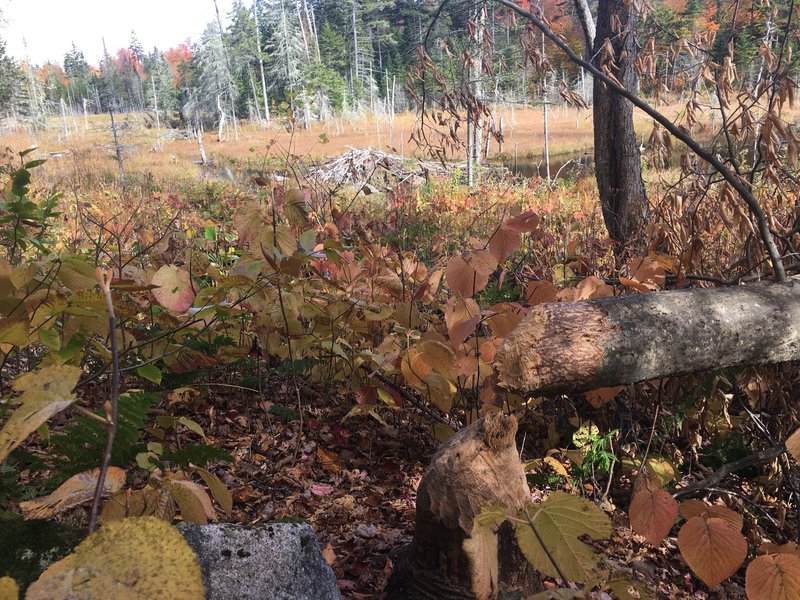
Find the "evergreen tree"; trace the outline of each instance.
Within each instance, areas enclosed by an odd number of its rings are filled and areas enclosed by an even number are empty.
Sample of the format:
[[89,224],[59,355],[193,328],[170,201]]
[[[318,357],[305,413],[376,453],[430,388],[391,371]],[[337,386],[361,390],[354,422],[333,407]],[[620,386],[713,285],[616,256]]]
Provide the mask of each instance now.
[[195,55],[195,63],[198,74],[197,99],[200,110],[208,120],[213,115],[218,115],[218,137],[221,138],[224,127],[230,114],[230,107],[235,105],[238,98],[238,92],[236,84],[228,68],[222,39],[218,26],[215,21],[207,26],[201,38],[198,49]]

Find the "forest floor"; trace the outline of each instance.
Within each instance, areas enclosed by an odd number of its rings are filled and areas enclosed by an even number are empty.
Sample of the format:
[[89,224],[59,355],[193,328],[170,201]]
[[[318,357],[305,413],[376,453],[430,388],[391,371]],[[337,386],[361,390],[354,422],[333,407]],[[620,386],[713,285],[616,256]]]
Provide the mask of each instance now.
[[[309,523],[318,535],[325,559],[333,566],[344,599],[379,598],[394,567],[394,558],[413,538],[416,488],[438,444],[427,429],[408,412],[380,411],[384,424],[369,416],[346,417],[354,402],[349,398],[326,393],[314,393],[302,399],[303,422],[299,421],[293,387],[285,380],[274,380],[266,386],[276,403],[235,393],[211,397],[206,405],[191,415],[205,428],[209,443],[227,450],[234,458],[233,464],[220,466],[218,473],[235,497],[232,521],[251,524],[267,521],[300,519]],[[594,545],[603,551],[607,567],[645,585],[655,598],[695,598],[722,599],[745,598],[743,577],[733,577],[710,592],[695,578],[676,550],[676,538],[669,538],[655,549],[630,530],[624,504],[609,513],[615,528],[611,539]],[[559,487],[531,485],[535,497],[542,498]],[[630,488],[614,492],[626,497]],[[612,599],[601,593],[597,598]]]
[[[378,598],[392,572],[395,554],[411,541],[414,531],[416,487],[439,442],[410,410],[394,411],[385,407],[353,416],[354,395],[306,386],[295,387],[291,378],[274,376],[263,383],[262,395],[233,385],[210,382],[201,404],[190,407],[173,406],[165,400],[156,407],[157,414],[188,416],[202,427],[208,443],[230,453],[233,462],[212,467],[230,490],[234,500],[231,522],[252,523],[297,518],[309,522],[319,537],[326,560],[332,565],[344,598]],[[215,166],[253,172],[267,161],[298,154],[304,161],[338,155],[349,147],[376,147],[410,157],[414,153],[406,145],[415,117],[403,114],[392,122],[392,144],[389,148],[389,122],[375,118],[315,125],[311,130],[290,132],[275,126],[266,130],[251,124],[241,128],[239,141],[217,142],[206,132],[205,148]],[[676,549],[675,535],[654,549],[628,527],[629,481],[615,473],[606,506],[615,528],[611,539],[594,545],[603,551],[608,567],[641,582],[658,598],[745,598],[743,569],[710,592],[694,576]],[[42,188],[57,184],[70,198],[109,203],[108,214],[118,211],[117,168],[106,116],[93,116],[85,130],[80,119],[66,138],[54,128],[36,136],[20,133],[2,137],[2,144],[17,150],[35,145],[50,158],[35,175]],[[157,138],[155,130],[143,128],[141,115],[121,115],[120,122],[133,203],[164,193],[180,192],[187,182],[208,181],[199,164],[197,140]],[[552,253],[539,258],[537,278],[566,262],[570,253],[580,253],[580,240],[587,258],[605,249],[586,227],[597,207],[589,207],[591,181],[570,184],[569,192],[554,188],[541,192],[541,209],[555,224],[550,232],[565,236],[547,245]],[[580,152],[591,147],[591,112],[559,108],[551,112],[552,152]],[[507,124],[505,151],[538,158],[543,147],[541,110],[503,112]],[[445,241],[461,244],[481,206],[466,207],[466,202],[492,202],[510,191],[504,183],[501,189],[481,188],[474,196],[464,192],[458,201],[428,207],[435,219],[459,214],[468,224],[458,230],[441,221]],[[639,433],[657,419],[644,407],[646,394],[637,385],[621,403]],[[522,460],[539,458],[560,447],[557,443],[530,450],[548,435],[522,427],[518,444],[529,453]],[[568,476],[530,484],[538,496],[555,489],[581,490],[583,483]],[[662,442],[664,453],[690,456],[678,427],[664,424],[664,438],[681,438],[681,445]],[[408,235],[428,259],[435,253],[426,229],[408,227]],[[221,190],[221,202],[235,202],[238,183],[252,187],[251,173]],[[199,195],[189,207],[199,214],[207,185],[191,188]],[[639,114],[636,127],[645,140],[652,125]],[[228,213],[218,223],[220,232],[232,229]],[[575,409],[584,399],[562,398],[561,403]],[[143,487],[147,474],[142,470],[132,487]],[[191,432],[182,430],[175,439],[180,447]],[[684,418],[679,405],[669,417]],[[674,394],[675,405],[686,401],[684,395]],[[619,427],[610,418],[605,432]],[[597,498],[596,487],[584,495]],[[450,193],[448,180],[439,185]],[[560,246],[568,250],[561,260]],[[561,470],[571,467],[565,458]],[[543,417],[545,428],[552,423]]]

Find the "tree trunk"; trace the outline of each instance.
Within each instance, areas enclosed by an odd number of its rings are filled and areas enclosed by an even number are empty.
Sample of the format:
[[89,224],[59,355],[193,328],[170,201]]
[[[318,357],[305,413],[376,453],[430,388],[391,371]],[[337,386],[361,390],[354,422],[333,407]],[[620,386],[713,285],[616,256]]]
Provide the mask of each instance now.
[[[604,220],[611,238],[623,245],[633,241],[646,221],[648,205],[641,173],[641,157],[633,126],[633,106],[629,101],[615,93],[601,82],[595,82],[593,93],[595,172]],[[612,75],[629,91],[636,91],[638,76],[633,63],[637,55],[636,30],[637,15],[633,4],[624,0],[600,0],[594,44],[594,63],[597,68]],[[611,57],[604,50],[609,41],[615,54]]]
[[419,486],[417,496],[416,528],[413,542],[398,563],[386,589],[390,600],[481,599],[512,597],[513,591],[521,591],[523,598],[541,589],[541,580],[516,546],[512,528],[507,522],[502,525],[496,535],[474,535],[475,518],[487,503],[502,503],[513,516],[530,501],[530,492],[515,444],[516,418],[500,413],[493,413],[458,432],[439,449]]
[[596,300],[537,305],[506,338],[495,359],[501,386],[511,389],[539,393],[575,392],[733,366],[777,363],[800,360],[800,277],[794,277],[786,284],[758,284],[726,288],[682,290],[640,294]]

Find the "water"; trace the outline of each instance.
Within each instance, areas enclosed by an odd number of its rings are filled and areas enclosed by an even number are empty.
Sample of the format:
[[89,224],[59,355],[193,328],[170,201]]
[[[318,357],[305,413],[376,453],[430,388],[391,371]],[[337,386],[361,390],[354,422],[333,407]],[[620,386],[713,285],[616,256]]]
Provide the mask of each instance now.
[[[592,153],[579,152],[581,153],[561,154],[550,157],[550,176],[555,179],[580,178],[590,175],[593,166],[594,158]],[[515,176],[530,178],[546,178],[547,172],[544,156],[536,158],[511,157],[499,163],[506,168]]]

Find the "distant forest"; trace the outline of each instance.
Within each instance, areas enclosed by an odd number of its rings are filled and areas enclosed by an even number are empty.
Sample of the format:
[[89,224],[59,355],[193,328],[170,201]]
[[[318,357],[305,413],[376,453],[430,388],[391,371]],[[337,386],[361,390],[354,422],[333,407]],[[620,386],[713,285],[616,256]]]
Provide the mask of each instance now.
[[[312,121],[350,113],[397,113],[411,108],[411,100],[423,94],[440,101],[443,88],[478,84],[483,102],[527,104],[545,101],[557,102],[568,94],[578,94],[589,101],[588,78],[540,39],[538,34],[493,3],[455,1],[443,4],[438,0],[257,0],[238,3],[208,24],[199,40],[165,49],[144,49],[133,31],[127,48],[107,49],[99,65],[88,64],[81,49],[73,45],[59,64],[32,65],[22,57],[8,57],[0,39],[0,105],[6,127],[40,128],[48,117],[107,112],[148,111],[163,125],[234,129],[242,118],[263,123],[279,117],[306,126]],[[653,95],[667,89],[678,93],[690,78],[690,52],[671,59],[675,39],[704,30],[713,30],[721,3],[698,0],[655,0],[656,27],[639,38],[653,41],[649,51],[654,57],[653,79],[640,92]],[[743,76],[757,77],[759,41],[769,34],[768,12],[753,4],[749,26],[736,31],[736,61]],[[573,3],[545,0],[539,4],[555,30],[581,52],[584,44]],[[717,35],[712,54],[723,56],[725,35]],[[428,64],[419,69],[419,47],[425,48]],[[436,85],[423,86],[436,75]],[[529,9],[530,0],[518,2]]]

